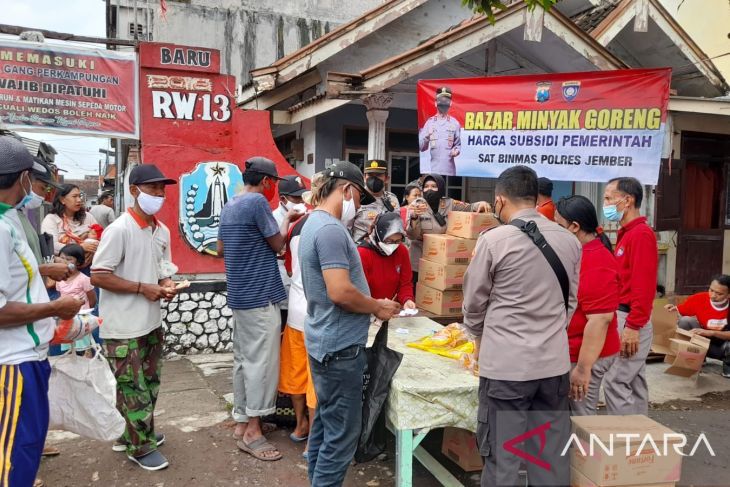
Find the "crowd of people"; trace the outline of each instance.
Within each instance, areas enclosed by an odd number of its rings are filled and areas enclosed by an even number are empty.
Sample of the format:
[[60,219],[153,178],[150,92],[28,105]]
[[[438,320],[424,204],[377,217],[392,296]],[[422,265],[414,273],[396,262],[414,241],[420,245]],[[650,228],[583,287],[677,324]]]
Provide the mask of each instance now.
[[[233,314],[234,438],[239,449],[264,462],[283,458],[262,418],[275,412],[278,393],[290,394],[297,421],[289,440],[303,444],[312,486],[341,486],[355,452],[360,434],[366,338],[373,319],[386,321],[415,306],[414,290],[424,234],[445,233],[449,211],[493,212],[503,224],[480,235],[464,280],[463,325],[474,338],[480,375],[477,444],[485,462],[481,485],[517,485],[519,459],[505,456],[498,445],[524,431],[529,414],[549,411],[558,434],[550,435],[543,456],[555,467],[548,472],[528,464],[530,483],[568,485],[569,460],[558,455],[570,432],[569,415],[595,414],[602,386],[608,414],[647,414],[649,398],[644,366],[652,338],[651,312],[656,291],[657,241],[640,210],[644,189],[634,178],[619,178],[606,183],[602,217],[621,226],[614,246],[601,228],[595,206],[582,195],[551,201],[552,183],[525,166],[510,167],[497,178],[494,203],[467,203],[448,198],[444,177],[429,173],[405,188],[403,206],[388,189],[387,163],[369,160],[363,172],[351,162],[338,161],[312,177],[310,189],[298,176],[280,177],[274,162],[261,156],[245,161],[243,191],[222,208],[216,253],[225,263],[228,304]],[[1,445],[9,460],[0,467],[12,485],[31,485],[37,471],[48,424],[48,346],[57,318],[68,319],[98,301],[104,352],[117,380],[117,407],[127,423],[124,434],[112,447],[146,470],[164,469],[170,463],[159,450],[166,437],[155,429],[154,412],[159,390],[164,338],[160,302],[176,297],[170,230],[155,217],[165,203],[165,187],[177,183],[151,164],[136,165],[128,177],[133,206],[114,219],[113,199],[104,194],[94,211],[86,212],[77,186],[57,186],[46,167],[12,136],[0,136],[0,268],[9,270],[0,276],[0,415],[13,417],[13,426]],[[726,330],[730,276],[717,276],[708,290],[671,309],[682,316],[678,325],[712,339],[711,355],[724,361],[724,375],[730,376],[730,331]],[[23,212],[36,207],[55,189],[54,204],[37,234]],[[73,346],[77,351],[94,346],[90,338]],[[60,294],[50,301],[47,288]],[[23,445],[13,441],[22,434]]]

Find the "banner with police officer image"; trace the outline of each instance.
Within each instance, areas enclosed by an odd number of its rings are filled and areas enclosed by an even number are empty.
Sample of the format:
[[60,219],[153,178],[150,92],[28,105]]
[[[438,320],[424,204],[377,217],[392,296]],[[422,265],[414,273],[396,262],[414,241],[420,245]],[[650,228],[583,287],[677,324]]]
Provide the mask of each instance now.
[[497,177],[507,168],[519,164],[531,166],[542,176],[556,180],[604,182],[614,177],[631,176],[650,186],[657,183],[664,140],[671,72],[669,68],[626,70],[418,81],[417,92],[420,162],[420,172],[456,176]]

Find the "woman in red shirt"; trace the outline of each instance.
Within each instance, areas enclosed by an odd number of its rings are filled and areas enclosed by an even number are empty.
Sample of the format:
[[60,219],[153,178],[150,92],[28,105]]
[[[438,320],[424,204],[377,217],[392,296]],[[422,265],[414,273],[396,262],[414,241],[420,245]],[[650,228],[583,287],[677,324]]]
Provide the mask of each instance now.
[[[609,240],[598,225],[595,206],[583,195],[560,199],[556,206],[555,221],[576,236],[583,246],[576,308],[567,329],[572,370],[570,376],[571,388],[571,412],[575,415],[595,415],[599,392],[603,377],[615,360],[620,349],[620,342],[615,311],[618,307],[619,293],[619,279],[618,268]],[[616,414],[610,410],[607,414]]]
[[414,296],[412,280],[412,272],[408,250],[403,244],[405,233],[400,215],[394,212],[386,212],[378,216],[373,224],[369,235],[358,248],[366,278],[370,288],[371,296],[376,299],[392,299],[397,301],[406,309],[415,309]]

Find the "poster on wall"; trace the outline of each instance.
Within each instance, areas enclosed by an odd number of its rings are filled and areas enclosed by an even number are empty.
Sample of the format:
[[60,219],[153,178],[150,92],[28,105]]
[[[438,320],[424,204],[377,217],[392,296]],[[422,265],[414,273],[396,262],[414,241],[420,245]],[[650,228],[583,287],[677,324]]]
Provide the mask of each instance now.
[[671,73],[671,68],[626,70],[502,77],[431,80],[419,80],[417,90],[420,162],[420,172],[455,176],[496,177],[508,168],[517,165],[529,165],[541,176],[556,180],[602,182],[621,176],[633,176],[649,186],[657,184],[665,132]]
[[221,211],[226,203],[243,190],[243,180],[241,171],[235,163],[225,162],[204,162],[196,165],[192,172],[181,174],[180,181],[179,221],[181,231],[187,243],[198,252],[210,255],[217,255],[217,242]]
[[137,110],[138,89],[137,84],[137,65],[135,53],[125,53],[99,49],[83,49],[52,44],[0,39],[0,119],[8,128],[20,130],[39,130],[107,137],[135,138],[139,135]]

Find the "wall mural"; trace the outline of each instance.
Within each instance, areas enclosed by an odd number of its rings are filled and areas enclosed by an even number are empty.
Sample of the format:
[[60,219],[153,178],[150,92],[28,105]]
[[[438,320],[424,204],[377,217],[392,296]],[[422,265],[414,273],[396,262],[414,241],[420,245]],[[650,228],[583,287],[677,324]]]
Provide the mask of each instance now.
[[211,255],[217,255],[216,244],[221,211],[227,201],[243,190],[243,180],[241,171],[235,164],[227,162],[202,162],[197,165],[194,171],[182,174],[180,178],[180,190],[179,219],[181,231],[185,238],[186,242],[198,252]]

